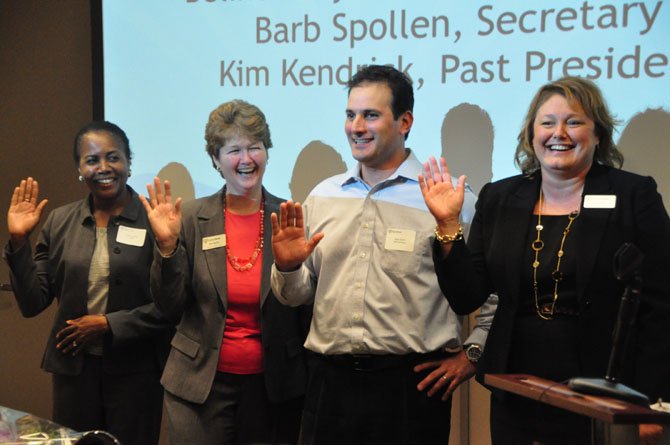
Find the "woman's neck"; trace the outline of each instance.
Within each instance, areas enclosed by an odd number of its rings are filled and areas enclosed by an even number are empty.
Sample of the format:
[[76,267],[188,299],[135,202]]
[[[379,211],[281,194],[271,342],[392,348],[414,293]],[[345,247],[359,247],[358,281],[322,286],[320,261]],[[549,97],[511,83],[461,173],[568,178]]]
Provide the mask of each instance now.
[[131,197],[131,192],[127,189],[120,195],[112,200],[97,199],[93,195],[93,212],[97,227],[107,227],[109,220],[112,216],[116,216],[120,215],[125,207],[130,203]]
[[581,207],[582,195],[585,181],[585,177],[577,177],[566,179],[559,179],[543,176],[541,186],[543,197],[542,209],[539,208],[539,200],[536,206],[536,213],[541,211],[542,214],[549,215],[561,215],[568,214],[574,211],[579,211]]
[[226,209],[230,212],[237,214],[244,215],[256,213],[260,210],[262,195],[261,189],[256,192],[243,195],[226,194],[225,198],[226,202]]

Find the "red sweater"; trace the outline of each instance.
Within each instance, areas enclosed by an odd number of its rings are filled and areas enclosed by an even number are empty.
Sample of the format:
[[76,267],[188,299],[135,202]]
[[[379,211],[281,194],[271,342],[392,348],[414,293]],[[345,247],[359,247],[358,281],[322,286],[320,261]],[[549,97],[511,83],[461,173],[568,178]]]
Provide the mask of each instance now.
[[[222,341],[217,370],[224,372],[238,374],[253,374],[263,372],[260,315],[260,288],[262,264],[262,251],[252,268],[243,272],[238,272],[227,261],[227,272],[228,306],[226,323]],[[225,220],[228,255],[233,255],[239,258],[242,265],[253,254],[259,234],[260,212],[249,215],[239,215],[226,211]]]

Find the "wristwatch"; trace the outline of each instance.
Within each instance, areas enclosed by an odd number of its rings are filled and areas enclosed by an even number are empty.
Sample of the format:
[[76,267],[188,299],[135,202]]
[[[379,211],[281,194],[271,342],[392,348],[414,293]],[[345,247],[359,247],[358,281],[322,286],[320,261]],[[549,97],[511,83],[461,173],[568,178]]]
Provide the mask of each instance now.
[[472,344],[464,345],[464,351],[467,358],[471,363],[476,364],[481,356],[482,352],[480,345],[474,343]]

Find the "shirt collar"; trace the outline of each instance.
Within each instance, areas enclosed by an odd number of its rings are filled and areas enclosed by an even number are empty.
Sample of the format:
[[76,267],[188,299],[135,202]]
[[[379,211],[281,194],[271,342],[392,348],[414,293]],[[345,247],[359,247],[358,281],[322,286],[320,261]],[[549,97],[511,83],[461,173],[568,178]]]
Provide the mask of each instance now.
[[[116,218],[120,218],[132,221],[137,221],[138,218],[143,207],[136,192],[128,185],[126,185],[127,190],[129,190],[131,194],[131,199],[129,203]],[[80,202],[79,209],[80,220],[82,224],[94,221],[94,216],[92,212],[93,207],[92,202],[93,199],[90,193],[88,197]]]
[[[406,148],[408,155],[407,157],[391,176],[381,183],[394,182],[398,180],[408,180],[418,182],[418,175],[423,172],[422,166],[410,148]],[[353,182],[365,183],[361,177],[360,173],[361,169],[361,165],[359,161],[345,173],[343,181],[341,185],[344,186]]]

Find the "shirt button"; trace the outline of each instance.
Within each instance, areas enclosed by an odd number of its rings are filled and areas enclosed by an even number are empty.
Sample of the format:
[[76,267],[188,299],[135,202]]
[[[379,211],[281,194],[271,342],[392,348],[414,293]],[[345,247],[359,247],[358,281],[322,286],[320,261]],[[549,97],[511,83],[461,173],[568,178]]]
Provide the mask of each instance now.
[[353,320],[358,321],[361,319],[361,315],[357,313],[353,315]]
[[365,229],[368,229],[369,228],[369,224],[367,223],[365,223],[364,226]]
[[355,285],[356,288],[358,289],[362,288],[362,283],[358,282]]
[[360,253],[360,258],[365,258],[366,256],[366,254],[364,253]]
[[113,251],[115,254],[119,254],[121,253],[121,249],[119,247],[115,247],[113,250]]

